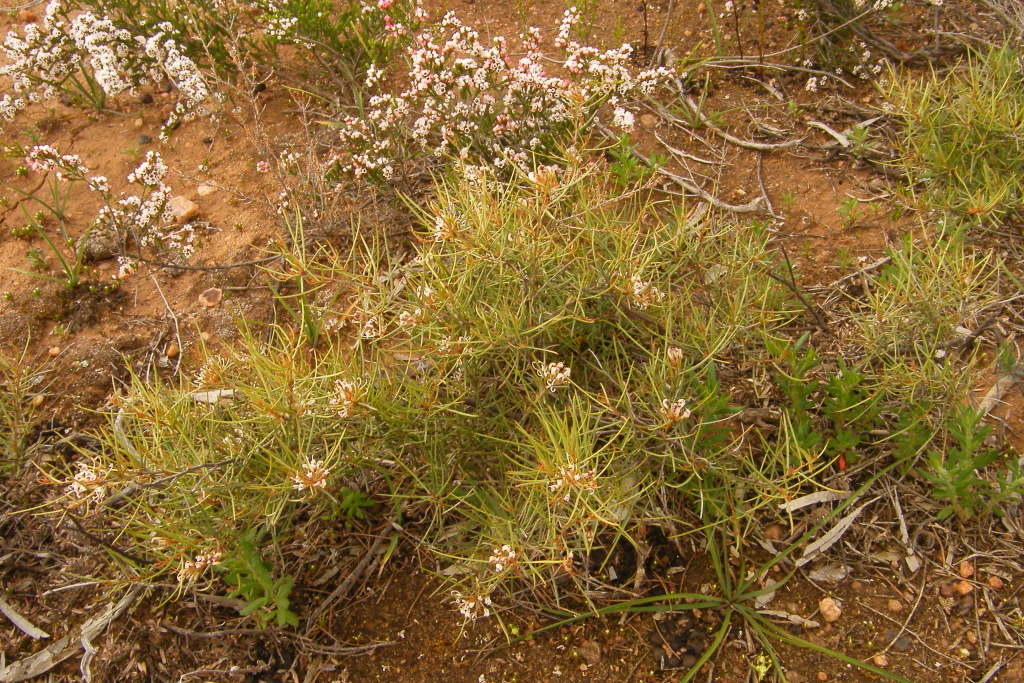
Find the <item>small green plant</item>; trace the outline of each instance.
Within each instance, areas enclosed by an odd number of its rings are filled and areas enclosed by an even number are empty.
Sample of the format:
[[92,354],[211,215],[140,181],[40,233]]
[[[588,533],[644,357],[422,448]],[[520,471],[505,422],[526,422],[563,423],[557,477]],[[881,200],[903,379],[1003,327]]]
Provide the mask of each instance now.
[[845,228],[851,228],[856,224],[865,213],[864,209],[859,208],[860,202],[856,197],[848,196],[847,199],[840,203],[838,210],[842,223]]
[[227,573],[224,578],[225,582],[235,587],[229,597],[241,597],[247,604],[239,613],[243,616],[255,615],[258,623],[263,626],[273,623],[280,627],[290,626],[297,627],[299,623],[297,615],[289,609],[290,604],[289,595],[295,579],[290,576],[282,576],[275,580],[272,573],[273,565],[263,560],[256,546],[257,540],[261,534],[256,530],[251,530],[238,540],[237,555],[223,560],[218,568]]
[[1024,477],[1015,458],[1007,458],[1005,474],[997,478],[997,485],[979,476],[979,472],[995,462],[999,457],[999,451],[985,446],[986,439],[991,431],[991,426],[982,424],[985,412],[963,405],[949,418],[948,427],[951,443],[948,448],[928,450],[926,461],[927,468],[921,471],[922,476],[934,485],[933,494],[948,504],[936,515],[941,520],[955,513],[964,523],[979,511],[1001,513],[998,504],[1012,497],[1019,497],[1024,490]]
[[791,211],[796,204],[797,200],[796,194],[790,191],[786,191],[780,194],[780,200],[784,206],[787,211]]

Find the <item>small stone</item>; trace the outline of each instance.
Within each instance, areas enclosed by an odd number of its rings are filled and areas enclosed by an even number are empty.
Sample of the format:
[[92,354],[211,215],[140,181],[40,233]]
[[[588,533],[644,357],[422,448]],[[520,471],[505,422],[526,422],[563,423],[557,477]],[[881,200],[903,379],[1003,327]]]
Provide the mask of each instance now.
[[788,683],[806,683],[807,677],[800,673],[796,671],[786,671],[785,678]]
[[681,659],[681,665],[687,669],[691,669],[697,664],[698,658],[691,654],[684,654]]
[[120,240],[115,230],[109,226],[95,226],[80,237],[75,244],[76,252],[81,255],[84,261],[100,261],[112,258],[119,252]]
[[159,93],[168,94],[172,92],[174,88],[174,84],[169,80],[167,80],[157,86],[157,90]]
[[259,94],[263,92],[268,88],[265,82],[261,82],[256,84],[253,89],[253,94]]
[[140,118],[136,118],[133,124],[134,128],[138,129],[142,127],[144,124],[144,120]]
[[200,294],[198,299],[201,304],[206,307],[209,308],[217,306],[220,302],[222,298],[222,290],[218,288],[209,288]]
[[889,663],[888,657],[884,654],[879,654],[873,657],[873,661],[874,665],[880,668],[886,667]]
[[895,613],[899,613],[903,610],[904,606],[899,600],[893,599],[889,599],[887,603],[887,607],[890,612]]
[[763,532],[766,539],[773,541],[778,541],[782,539],[784,532],[782,525],[773,523],[765,527]]
[[892,644],[892,645],[898,652],[903,653],[908,652],[912,646],[911,640],[907,636],[900,634],[900,629],[893,628],[887,630],[885,633],[885,641]]
[[186,223],[195,218],[199,215],[200,210],[197,204],[184,196],[175,196],[167,202],[167,209],[172,217],[174,223],[181,225]]
[[645,114],[640,117],[640,121],[642,126],[647,129],[653,129],[657,127],[660,123],[660,119],[658,117],[651,114]]
[[706,6],[705,3],[701,2],[702,3],[699,3],[697,7],[697,11],[702,13],[706,10]]
[[213,138],[208,136],[201,139],[202,143],[206,144],[208,145],[213,143]]
[[988,584],[991,588],[995,590],[1001,590],[1004,586],[1004,582],[1000,577],[993,575],[988,578]]
[[17,13],[17,17],[19,21],[27,23],[32,23],[36,21],[36,16],[32,12],[27,9],[22,9]]
[[819,609],[825,621],[831,623],[837,621],[843,612],[837,602],[832,597],[825,597],[819,603]]
[[853,581],[850,586],[851,589],[854,593],[859,595],[864,593],[864,588],[865,588],[863,583],[859,581]]
[[143,93],[139,96],[139,102],[144,105],[151,105],[154,101],[153,95],[147,92]]
[[687,29],[683,32],[685,37],[690,38],[688,37],[692,37],[693,33],[692,30]]
[[172,343],[166,348],[165,355],[169,358],[174,358],[178,356],[180,352],[179,348],[176,344]]
[[217,188],[211,185],[205,184],[200,184],[197,189],[197,194],[201,197],[206,197],[216,192]]
[[949,598],[954,595],[954,587],[950,584],[941,584],[939,588],[940,597]]
[[581,657],[585,660],[588,665],[593,666],[601,662],[602,655],[600,646],[597,641],[591,641],[580,647],[578,651]]
[[45,401],[45,396],[41,394],[36,394],[31,400],[31,405],[36,408],[40,407]]
[[961,580],[955,584],[955,590],[958,595],[963,596],[968,594],[974,590],[972,584],[965,580]]
[[152,138],[145,134],[141,134],[137,139],[138,145],[144,145],[148,144],[152,142]]
[[963,560],[959,565],[959,574],[962,579],[968,579],[972,577],[975,572],[974,568],[972,564],[966,560]]
[[817,680],[823,682],[828,680],[828,677],[827,673],[823,671],[819,671],[817,674]]
[[49,348],[48,352],[49,356],[54,357],[58,356],[61,352],[61,348],[57,346]]

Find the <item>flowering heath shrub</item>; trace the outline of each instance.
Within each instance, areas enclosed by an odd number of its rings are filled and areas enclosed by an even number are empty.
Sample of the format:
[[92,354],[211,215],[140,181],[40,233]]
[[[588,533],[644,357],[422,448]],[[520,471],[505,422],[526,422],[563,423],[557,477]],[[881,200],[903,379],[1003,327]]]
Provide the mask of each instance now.
[[[357,178],[368,177],[380,181],[392,179],[403,162],[415,155],[450,156],[471,164],[502,168],[513,165],[527,172],[553,154],[580,130],[587,131],[596,123],[601,108],[611,107],[610,123],[626,131],[633,126],[633,114],[626,108],[627,100],[638,92],[649,92],[670,72],[661,67],[634,75],[628,66],[633,50],[628,44],[606,52],[568,40],[570,31],[580,15],[569,9],[561,23],[555,45],[561,52],[561,59],[552,59],[542,51],[540,30],[532,28],[521,38],[525,56],[514,58],[504,37],[496,37],[489,45],[481,42],[478,32],[460,22],[450,11],[439,25],[418,36],[408,50],[410,86],[398,95],[378,94],[370,97],[362,115],[343,117],[338,126],[343,149],[338,160],[341,169]],[[376,86],[379,72],[372,68],[367,74],[367,88]]]
[[40,26],[30,23],[25,25],[21,34],[10,31],[1,47],[11,62],[0,68],[0,74],[12,78],[14,97],[6,93],[0,103],[0,117],[9,121],[29,103],[52,99],[61,92],[99,109],[104,108],[107,98],[152,83],[173,82],[182,93],[170,124],[179,117],[187,117],[211,95],[206,80],[193,60],[185,55],[170,24],[164,23],[144,33],[123,27],[105,15],[99,16],[89,11],[83,11],[68,0],[50,0]]

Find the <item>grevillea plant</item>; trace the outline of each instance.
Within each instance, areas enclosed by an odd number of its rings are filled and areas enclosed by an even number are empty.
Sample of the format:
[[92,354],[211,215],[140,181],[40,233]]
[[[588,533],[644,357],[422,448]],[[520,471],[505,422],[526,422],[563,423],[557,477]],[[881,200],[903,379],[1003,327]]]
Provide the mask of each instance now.
[[[504,37],[495,37],[489,46],[481,42],[478,33],[449,12],[440,24],[418,36],[407,52],[411,64],[408,88],[399,94],[372,95],[360,115],[344,117],[338,124],[342,150],[337,159],[340,170],[357,178],[368,177],[382,182],[393,178],[402,163],[417,155],[453,156],[467,163],[502,168],[512,164],[527,172],[556,152],[569,136],[593,129],[602,107],[611,107],[610,123],[623,130],[632,128],[634,116],[625,106],[628,98],[639,92],[649,92],[671,72],[662,67],[633,74],[628,64],[634,50],[627,44],[604,52],[569,40],[570,31],[580,18],[572,8],[564,14],[554,45],[563,52],[560,59],[552,59],[542,51],[540,29],[530,28],[521,38],[525,55],[515,60]],[[367,74],[366,87],[376,87],[382,74],[374,67]]]

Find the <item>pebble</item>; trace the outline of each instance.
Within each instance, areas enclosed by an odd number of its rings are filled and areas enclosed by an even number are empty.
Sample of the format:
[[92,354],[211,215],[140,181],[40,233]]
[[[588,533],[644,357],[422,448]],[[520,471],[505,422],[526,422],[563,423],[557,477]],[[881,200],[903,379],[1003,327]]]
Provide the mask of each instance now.
[[179,348],[177,344],[171,343],[167,348],[165,354],[169,358],[174,358],[178,356],[180,352]]
[[819,603],[819,609],[823,618],[829,623],[837,621],[843,612],[837,602],[832,597],[824,597]]
[[874,665],[880,668],[886,667],[889,663],[888,657],[884,654],[879,654],[873,657],[873,661]]
[[706,6],[705,3],[701,2],[702,3],[699,3],[697,7],[697,11],[702,13],[706,10]]
[[27,9],[23,9],[18,12],[17,17],[19,21],[27,23],[32,23],[36,21],[36,17],[32,12]]
[[999,577],[993,575],[988,578],[988,584],[991,588],[995,590],[999,590],[1003,588],[1004,584],[1003,580]]
[[887,607],[890,612],[895,613],[900,613],[903,609],[903,604],[899,600],[893,599],[889,599],[887,603]]
[[199,216],[200,210],[197,204],[184,196],[176,196],[167,202],[167,208],[175,223],[181,225]]
[[974,568],[972,564],[966,560],[963,560],[959,565],[959,574],[962,579],[968,579],[972,577],[975,572]]
[[209,288],[200,294],[198,298],[199,302],[204,306],[208,308],[214,307],[218,305],[222,298],[222,290],[218,288]]
[[864,590],[864,584],[859,581],[853,581],[850,585],[851,590],[857,595],[863,594]]
[[149,135],[142,134],[137,138],[138,144],[143,145],[148,144],[153,141]]
[[45,396],[41,394],[38,394],[32,397],[31,404],[32,406],[37,408],[41,406],[45,401]]
[[772,541],[777,541],[782,539],[784,532],[783,527],[779,524],[772,523],[765,527],[763,531],[765,538]]
[[685,37],[690,38],[688,37],[692,37],[693,33],[692,30],[687,29],[683,32]]
[[600,646],[597,641],[591,641],[580,647],[578,651],[581,657],[591,666],[595,665],[601,662],[602,655]]
[[949,598],[954,595],[954,590],[952,585],[948,584],[941,584],[939,588],[940,597]]
[[905,635],[901,635],[899,629],[892,628],[894,629],[888,629],[885,633],[885,641],[892,644],[893,648],[900,653],[908,652],[912,646],[912,641]]
[[139,102],[145,105],[151,105],[154,101],[153,95],[147,92],[140,95]]
[[816,676],[818,681],[822,681],[823,682],[828,680],[828,676],[826,672],[820,671],[819,671]]
[[800,673],[796,671],[787,671],[785,676],[787,683],[806,683],[807,677]]
[[144,121],[140,118],[136,118],[133,124],[136,129],[140,128],[144,125]]
[[61,352],[61,348],[56,346],[49,348],[48,353],[51,357],[55,357],[59,355]]
[[216,192],[217,188],[211,185],[206,184],[202,184],[197,187],[197,194],[201,197],[205,197],[210,195]]
[[201,142],[208,145],[213,143],[213,138],[208,136],[201,139]]
[[659,125],[660,121],[658,117],[651,114],[645,114],[640,117],[640,121],[642,126],[647,129],[651,129],[655,128]]
[[963,596],[968,594],[974,590],[972,584],[965,580],[961,580],[955,584],[955,590],[958,595]]

